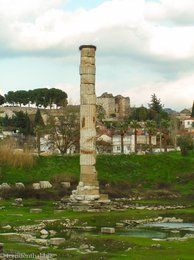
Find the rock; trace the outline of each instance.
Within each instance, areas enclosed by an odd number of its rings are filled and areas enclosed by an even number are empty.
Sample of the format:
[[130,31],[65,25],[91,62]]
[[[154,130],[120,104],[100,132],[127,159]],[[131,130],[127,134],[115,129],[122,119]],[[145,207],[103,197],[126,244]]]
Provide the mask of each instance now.
[[187,234],[182,238],[194,238],[194,234]]
[[16,204],[21,205],[23,201],[23,199],[21,198],[16,198],[15,201]]
[[12,187],[7,183],[2,183],[0,186],[0,190],[4,190],[9,189]]
[[33,208],[35,209],[30,209],[30,213],[41,213],[42,211],[42,209],[38,208]]
[[40,188],[43,189],[52,188],[52,186],[50,182],[48,181],[40,181],[39,184],[40,184]]
[[111,227],[102,227],[101,229],[101,233],[111,234],[115,233],[115,228]]
[[65,242],[65,238],[52,238],[49,240],[49,244],[52,245],[59,245]]
[[17,182],[19,183],[15,183],[15,187],[18,189],[25,189],[25,185],[21,182]]
[[116,227],[120,228],[125,226],[125,224],[123,223],[116,223]]
[[90,226],[87,226],[83,227],[83,230],[89,232],[97,229],[95,228],[97,227]]
[[89,245],[85,244],[82,244],[79,248],[82,250],[89,249]]
[[7,226],[4,226],[1,228],[9,230],[13,228],[9,225],[5,225]]
[[43,229],[40,231],[41,235],[48,236],[49,234],[49,232],[45,229]]
[[61,182],[61,186],[64,188],[70,188],[71,187],[71,183],[69,182]]
[[33,189],[38,190],[40,189],[40,183],[33,183],[32,186]]

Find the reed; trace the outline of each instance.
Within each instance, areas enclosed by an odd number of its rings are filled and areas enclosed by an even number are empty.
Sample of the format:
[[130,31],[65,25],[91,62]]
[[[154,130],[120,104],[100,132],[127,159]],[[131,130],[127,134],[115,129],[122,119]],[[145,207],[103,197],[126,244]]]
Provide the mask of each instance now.
[[15,148],[15,144],[12,142],[8,142],[6,143],[2,143],[0,146],[0,163],[6,165],[12,166],[17,168],[18,167],[22,168],[27,167],[32,167],[34,164],[34,157],[32,151],[31,151],[27,149],[24,150]]

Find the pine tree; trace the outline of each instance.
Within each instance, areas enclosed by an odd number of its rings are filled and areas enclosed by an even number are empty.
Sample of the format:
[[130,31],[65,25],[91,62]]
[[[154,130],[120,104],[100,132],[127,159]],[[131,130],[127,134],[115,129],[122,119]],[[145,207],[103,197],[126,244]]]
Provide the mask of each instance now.
[[163,110],[163,105],[161,104],[161,100],[157,98],[155,94],[151,95],[151,101],[148,105],[150,109],[156,111],[154,112],[161,113]]

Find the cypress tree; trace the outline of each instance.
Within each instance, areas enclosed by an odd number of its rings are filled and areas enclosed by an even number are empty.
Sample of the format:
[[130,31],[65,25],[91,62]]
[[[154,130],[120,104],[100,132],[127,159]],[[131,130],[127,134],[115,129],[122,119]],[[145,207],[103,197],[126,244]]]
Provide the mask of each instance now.
[[43,127],[45,125],[42,117],[39,109],[38,108],[35,115],[34,124],[35,128],[37,126],[42,126]]
[[194,102],[193,100],[192,112],[191,113],[191,117],[193,117],[194,119]]

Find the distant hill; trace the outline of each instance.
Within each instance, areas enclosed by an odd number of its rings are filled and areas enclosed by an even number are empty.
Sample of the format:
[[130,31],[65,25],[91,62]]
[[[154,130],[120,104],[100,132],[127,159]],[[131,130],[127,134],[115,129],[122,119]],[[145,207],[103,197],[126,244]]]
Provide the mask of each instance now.
[[170,108],[164,108],[164,111],[169,114],[177,113],[178,112]]

